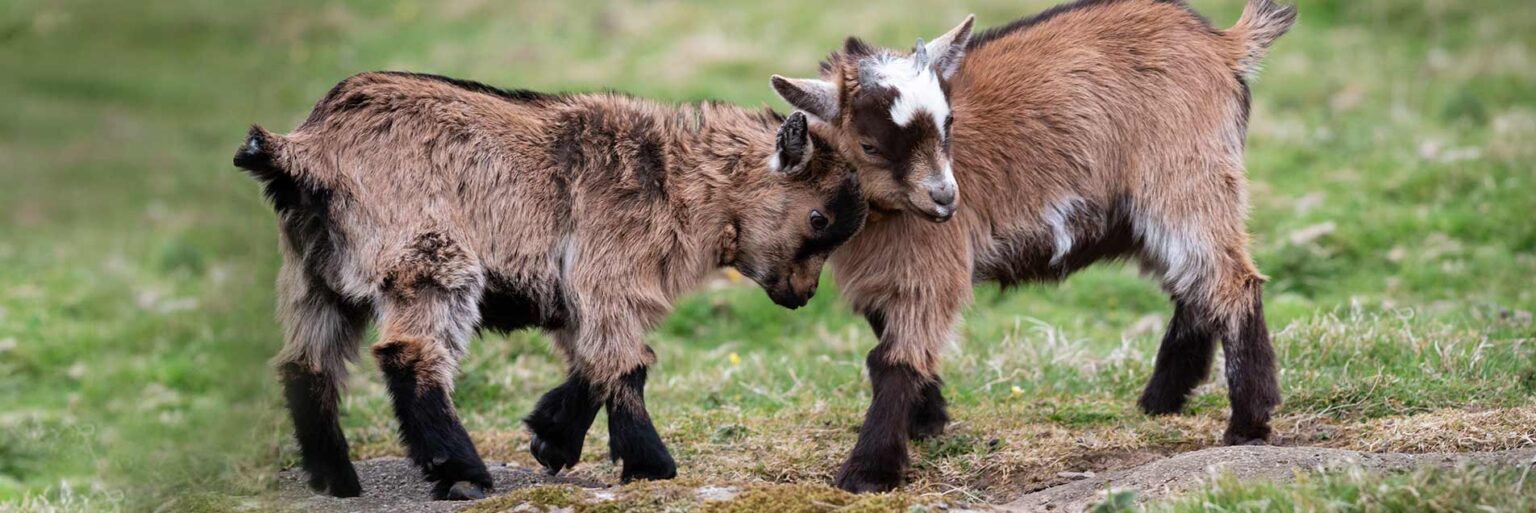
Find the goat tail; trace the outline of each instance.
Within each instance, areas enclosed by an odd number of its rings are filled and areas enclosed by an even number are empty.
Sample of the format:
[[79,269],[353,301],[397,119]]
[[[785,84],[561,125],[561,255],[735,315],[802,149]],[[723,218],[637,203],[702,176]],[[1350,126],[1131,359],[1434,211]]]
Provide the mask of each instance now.
[[1235,38],[1240,45],[1236,66],[1239,73],[1250,78],[1256,75],[1260,68],[1260,62],[1273,42],[1290,30],[1296,21],[1297,11],[1296,6],[1272,0],[1248,0],[1238,22],[1227,33]]
[[280,213],[303,207],[318,194],[327,194],[331,189],[327,185],[319,182],[302,167],[293,153],[296,149],[292,140],[285,136],[272,133],[256,125],[252,125],[244,141],[233,157],[233,165],[244,170],[264,186],[266,196]]
[[280,153],[284,148],[286,142],[283,137],[272,133],[253,123],[243,143],[235,153],[233,160],[235,166],[244,170],[260,181],[265,182],[294,178],[281,165]]

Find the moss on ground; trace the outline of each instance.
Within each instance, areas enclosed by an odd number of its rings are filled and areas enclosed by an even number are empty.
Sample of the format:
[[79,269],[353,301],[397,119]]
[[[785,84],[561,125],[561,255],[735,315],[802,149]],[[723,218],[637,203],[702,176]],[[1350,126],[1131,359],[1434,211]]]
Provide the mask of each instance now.
[[822,484],[767,484],[748,487],[731,500],[705,503],[700,511],[707,513],[745,513],[761,511],[772,511],[788,513],[825,513],[829,512],[852,513],[906,511],[916,508],[925,509],[936,500],[901,492],[878,494],[853,494]]
[[521,505],[530,505],[545,510],[575,506],[583,502],[585,493],[582,488],[572,485],[542,485],[514,491],[504,495],[487,499],[465,509],[465,513],[494,513],[512,510]]
[[740,486],[733,497],[723,500],[706,499],[700,495],[701,481],[682,481],[633,483],[613,490],[587,490],[569,485],[541,486],[516,491],[503,496],[488,499],[466,509],[466,513],[501,513],[531,508],[535,511],[569,511],[573,513],[751,513],[765,511],[784,513],[869,513],[897,511],[927,510],[936,500],[899,492],[883,494],[853,494],[821,484],[753,484]]

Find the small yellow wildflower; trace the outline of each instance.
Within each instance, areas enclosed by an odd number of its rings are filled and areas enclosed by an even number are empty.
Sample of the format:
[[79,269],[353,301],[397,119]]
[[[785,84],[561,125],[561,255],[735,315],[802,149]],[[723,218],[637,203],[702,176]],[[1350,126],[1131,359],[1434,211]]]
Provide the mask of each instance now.
[[1011,397],[1016,399],[1022,397],[1024,391],[1018,385],[1012,385],[1011,388]]
[[741,362],[740,356],[736,352],[731,352],[728,356],[729,363],[733,366],[739,366]]

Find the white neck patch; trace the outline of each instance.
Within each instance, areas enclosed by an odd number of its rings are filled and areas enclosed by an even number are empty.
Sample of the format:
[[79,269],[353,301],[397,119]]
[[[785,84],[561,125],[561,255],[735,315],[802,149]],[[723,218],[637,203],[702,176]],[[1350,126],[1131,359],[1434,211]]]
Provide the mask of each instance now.
[[893,88],[899,93],[891,109],[892,120],[899,126],[904,127],[912,123],[919,113],[925,113],[932,116],[936,127],[942,132],[945,128],[945,121],[950,113],[950,108],[941,87],[938,75],[930,66],[917,67],[910,57],[885,57],[874,65],[878,85]]

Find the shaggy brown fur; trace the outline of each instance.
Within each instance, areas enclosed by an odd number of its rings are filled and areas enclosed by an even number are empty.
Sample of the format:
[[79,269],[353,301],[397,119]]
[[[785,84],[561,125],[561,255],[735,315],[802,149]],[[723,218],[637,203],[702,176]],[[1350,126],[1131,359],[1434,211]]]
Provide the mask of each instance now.
[[[1271,412],[1280,402],[1274,359],[1263,317],[1260,289],[1265,280],[1249,258],[1243,149],[1250,104],[1247,82],[1267,47],[1294,23],[1295,10],[1266,0],[1251,0],[1235,28],[1218,30],[1180,2],[1169,0],[1081,0],[970,38],[971,20],[909,54],[874,48],[854,39],[824,64],[822,80],[773,80],[781,96],[837,128],[843,153],[858,164],[870,204],[881,210],[854,240],[834,254],[834,272],[845,298],[869,317],[881,340],[868,362],[876,393],[857,446],[837,478],[841,487],[857,491],[890,489],[900,483],[909,435],[939,432],[945,421],[937,375],[939,351],[949,343],[961,308],[969,301],[972,283],[1056,280],[1099,260],[1130,257],[1159,279],[1177,307],[1141,405],[1148,413],[1174,413],[1208,372],[1217,339],[1224,342],[1233,413],[1224,440],[1230,444],[1264,442]],[[946,225],[888,211],[904,210],[942,221],[949,216],[926,199],[948,156],[965,203]]]
[[379,319],[381,340],[372,348],[395,399],[403,440],[442,498],[473,498],[492,485],[448,398],[457,364],[477,328],[545,328],[570,362],[572,382],[552,392],[528,421],[535,433],[534,452],[555,471],[572,465],[592,416],[605,401],[613,418],[615,458],[624,458],[624,478],[666,478],[676,471],[643,406],[645,369],[656,359],[642,341],[677,299],[717,267],[730,264],[764,287],[778,304],[794,308],[809,300],[828,254],[860,229],[866,212],[853,168],[808,128],[803,113],[788,117],[713,103],[673,106],[612,94],[556,95],[504,90],[441,77],[400,73],[367,73],[337,84],[296,131],[281,137],[254,127],[235,162],[261,180],[280,215],[283,265],[279,282],[280,311],[288,341],[278,359],[312,485],[336,495],[356,495],[358,488],[335,417],[339,389],[368,315]]

